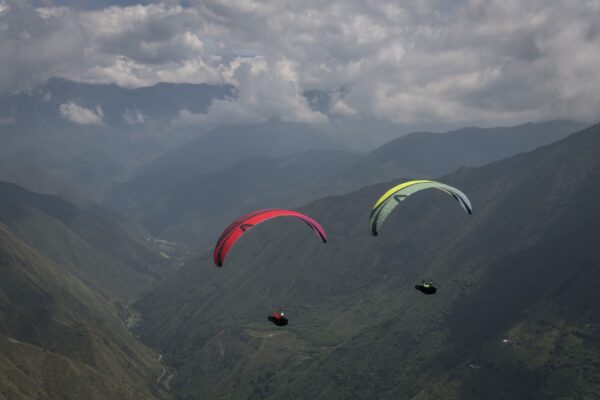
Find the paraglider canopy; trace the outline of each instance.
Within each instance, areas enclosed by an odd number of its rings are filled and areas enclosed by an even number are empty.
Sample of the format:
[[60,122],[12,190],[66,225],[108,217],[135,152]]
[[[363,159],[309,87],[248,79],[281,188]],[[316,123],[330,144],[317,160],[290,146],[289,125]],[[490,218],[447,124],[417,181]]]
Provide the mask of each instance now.
[[472,214],[472,207],[470,201],[466,195],[456,188],[439,182],[428,180],[413,180],[398,185],[390,189],[382,196],[378,200],[375,204],[371,212],[369,219],[369,223],[371,231],[374,236],[378,235],[380,229],[386,219],[398,204],[405,200],[408,196],[421,190],[433,188],[443,191],[454,198],[463,208],[468,214]]
[[268,209],[255,211],[245,215],[231,223],[223,232],[217,242],[214,249],[213,256],[214,264],[220,267],[223,265],[226,255],[239,238],[241,238],[244,233],[255,225],[277,217],[293,217],[301,220],[307,224],[318,236],[325,244],[327,240],[326,234],[321,225],[313,219],[303,214],[291,210],[275,209]]

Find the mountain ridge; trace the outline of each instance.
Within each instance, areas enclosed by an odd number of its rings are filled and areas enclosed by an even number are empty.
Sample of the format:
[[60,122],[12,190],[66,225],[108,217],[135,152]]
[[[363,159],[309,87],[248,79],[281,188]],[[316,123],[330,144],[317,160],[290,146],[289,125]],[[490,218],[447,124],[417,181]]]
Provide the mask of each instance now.
[[12,232],[39,252],[61,265],[89,285],[111,297],[115,297],[124,302],[131,300],[147,289],[165,272],[168,262],[157,254],[157,251],[138,239],[111,217],[95,215],[86,212],[71,203],[52,195],[37,194],[10,183],[0,182],[0,221],[11,228]]
[[13,236],[4,225],[0,224],[0,346],[0,388],[1,396],[8,399],[19,398],[28,399],[49,398],[78,399],[84,397],[90,399],[118,398],[123,399],[168,399],[168,395],[153,383],[160,368],[153,353],[147,348],[136,342],[118,318],[116,308],[90,290],[78,280]]
[[[464,190],[474,205],[474,216],[468,217],[443,193],[416,194],[389,218],[377,239],[369,236],[365,221],[371,205],[392,183],[376,184],[345,195],[316,200],[300,209],[323,224],[331,241],[320,246],[301,224],[271,223],[268,228],[257,227],[235,247],[223,269],[212,267],[208,252],[195,258],[137,303],[144,316],[140,331],[144,340],[165,350],[167,361],[178,368],[172,387],[183,396],[210,396],[214,398],[398,398],[501,399],[512,398],[559,399],[565,396],[587,398],[599,393],[600,368],[591,361],[600,349],[594,342],[592,332],[600,332],[598,291],[573,291],[572,287],[594,288],[600,281],[600,256],[593,236],[600,228],[600,215],[594,199],[600,194],[600,125],[596,125],[560,141],[477,168],[462,168],[440,180]],[[283,298],[292,322],[283,332],[270,328],[264,320],[269,298]],[[440,289],[437,295],[427,299],[413,290],[414,281],[432,277]],[[580,377],[561,389],[557,382],[566,382],[574,376]],[[201,378],[191,371],[205,371]]]
[[[184,174],[163,165],[162,173],[143,175],[113,191],[108,204],[133,217],[156,235],[200,248],[212,242],[205,234],[199,235],[195,232],[214,232],[238,215],[251,210],[250,205],[258,208],[279,207],[290,208],[323,196],[346,193],[372,183],[384,182],[394,176],[409,176],[415,178],[432,178],[436,172],[447,174],[462,166],[474,166],[536,147],[566,136],[579,125],[571,122],[554,121],[541,124],[528,124],[511,127],[485,129],[467,128],[442,134],[426,133],[414,133],[394,140],[365,155],[357,155],[351,163],[349,153],[343,157],[347,161],[336,163],[314,160],[314,164],[323,166],[320,171],[307,170],[300,158],[304,154],[307,159],[316,157],[315,150],[282,156],[297,164],[295,168],[288,168],[289,180],[297,185],[294,191],[288,189],[289,184],[284,180],[268,181],[282,166],[283,158],[271,156],[271,165],[257,166],[255,156],[243,158],[231,166],[201,175],[188,171]],[[220,218],[202,217],[203,214],[215,212],[232,202],[231,211]],[[180,154],[170,157],[183,161],[201,156],[192,148],[186,148],[188,155]],[[237,194],[231,186],[239,186],[244,195]],[[220,200],[213,206],[208,206],[211,198]],[[204,192],[205,200],[198,199],[197,192]],[[442,149],[432,153],[430,147]],[[285,132],[274,132],[281,137]]]

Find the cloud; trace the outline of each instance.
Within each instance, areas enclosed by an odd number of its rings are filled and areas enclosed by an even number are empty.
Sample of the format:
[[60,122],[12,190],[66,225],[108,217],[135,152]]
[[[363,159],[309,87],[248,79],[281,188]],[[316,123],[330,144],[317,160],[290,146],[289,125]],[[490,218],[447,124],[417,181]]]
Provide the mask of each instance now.
[[226,80],[238,88],[235,99],[231,98],[213,101],[206,114],[194,114],[186,110],[182,110],[174,121],[176,124],[217,126],[222,124],[253,123],[263,122],[272,119],[287,121],[312,123],[317,122],[323,122],[328,119],[324,114],[311,110],[306,99],[302,94],[296,66],[288,60],[282,60],[276,63],[270,63],[261,57],[252,58],[238,58],[229,72]]
[[135,88],[163,81],[180,82],[234,83],[237,87],[239,99],[216,101],[207,114],[196,115],[182,110],[177,122],[218,124],[230,121],[259,121],[272,118],[300,121],[323,121],[324,115],[310,111],[301,93],[313,89],[334,93],[342,87],[349,88],[343,98],[332,99],[331,111],[338,115],[367,116],[405,124],[436,123],[486,125],[563,117],[592,121],[600,118],[600,77],[596,71],[600,61],[600,3],[596,0],[584,0],[569,3],[559,0],[458,0],[429,0],[390,2],[356,0],[283,2],[276,0],[204,0],[172,1],[157,4],[107,7],[91,10],[52,6],[52,0],[45,1],[46,7],[37,9],[31,2],[0,0],[0,92],[16,91],[54,75],[92,83],[114,83]]
[[4,61],[0,73],[0,91],[5,93],[28,88],[53,76],[92,83],[114,83],[130,87],[145,86],[164,81],[177,82],[217,82],[221,79],[217,70],[219,63],[211,62],[213,55],[203,53],[201,22],[193,9],[165,4],[123,7],[113,6],[98,10],[80,10],[64,7],[51,7],[35,8],[30,1],[10,0],[1,2],[0,13],[0,58]]
[[14,125],[16,124],[16,120],[14,116],[9,116],[11,117],[0,117],[0,126],[9,126]]
[[71,102],[65,103],[60,105],[59,110],[61,115],[68,120],[74,123],[82,125],[103,125],[103,111],[101,107],[97,106],[95,110],[88,109],[70,101]]
[[123,112],[122,116],[124,120],[128,123],[133,125],[136,124],[142,124],[146,122],[147,118],[139,109],[135,108],[133,109],[127,109]]

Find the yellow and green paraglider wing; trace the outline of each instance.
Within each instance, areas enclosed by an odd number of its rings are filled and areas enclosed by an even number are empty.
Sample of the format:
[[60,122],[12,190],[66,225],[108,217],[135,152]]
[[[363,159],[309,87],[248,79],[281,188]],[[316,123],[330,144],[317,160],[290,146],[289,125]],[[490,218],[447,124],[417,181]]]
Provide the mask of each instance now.
[[388,190],[375,204],[371,212],[369,219],[369,225],[373,235],[377,235],[383,223],[396,206],[406,199],[410,195],[421,190],[433,188],[440,190],[452,196],[463,208],[468,214],[472,214],[472,207],[469,199],[463,192],[451,186],[439,182],[428,180],[413,180],[398,185]]

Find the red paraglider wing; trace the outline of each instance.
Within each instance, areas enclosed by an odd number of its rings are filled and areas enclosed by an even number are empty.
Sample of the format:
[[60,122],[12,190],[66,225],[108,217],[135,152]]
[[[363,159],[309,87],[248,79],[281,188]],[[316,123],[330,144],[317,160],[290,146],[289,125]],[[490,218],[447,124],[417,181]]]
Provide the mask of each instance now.
[[324,243],[328,240],[323,229],[319,223],[313,219],[307,216],[297,212],[289,210],[275,209],[267,209],[251,212],[236,220],[227,227],[221,235],[214,249],[213,257],[215,265],[221,267],[228,252],[238,239],[249,229],[255,225],[276,217],[289,216],[297,218],[301,220],[311,227],[319,236]]

